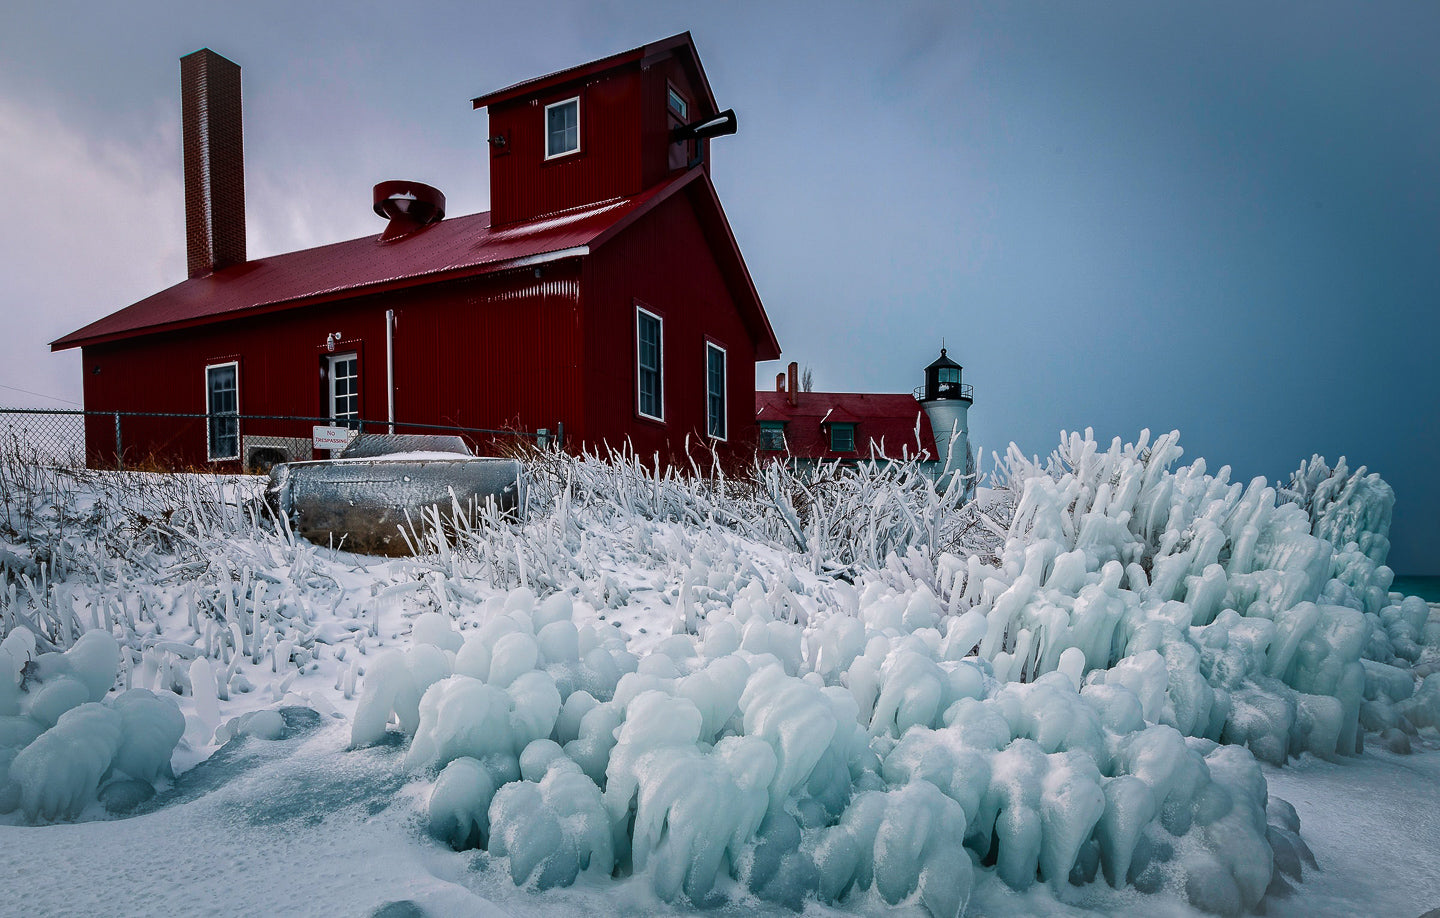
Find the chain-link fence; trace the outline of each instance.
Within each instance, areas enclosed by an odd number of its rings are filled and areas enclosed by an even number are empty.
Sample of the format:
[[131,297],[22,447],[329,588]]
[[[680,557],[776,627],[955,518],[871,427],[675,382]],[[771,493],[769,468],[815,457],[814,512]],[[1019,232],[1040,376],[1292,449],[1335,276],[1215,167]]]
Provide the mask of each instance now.
[[316,448],[318,428],[341,428],[358,433],[459,436],[476,455],[493,455],[521,442],[545,448],[561,445],[564,425],[532,431],[361,419],[265,415],[173,413],[0,408],[0,449],[48,463],[101,468],[151,469],[155,470],[264,471],[276,463],[332,457],[334,451]]

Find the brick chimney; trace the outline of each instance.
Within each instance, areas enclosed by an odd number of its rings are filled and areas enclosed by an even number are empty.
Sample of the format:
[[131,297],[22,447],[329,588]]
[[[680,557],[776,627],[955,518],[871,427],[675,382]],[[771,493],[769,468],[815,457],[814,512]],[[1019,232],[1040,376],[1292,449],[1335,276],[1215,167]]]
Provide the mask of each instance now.
[[776,375],[776,386],[775,391],[778,393],[784,393],[786,390],[786,374],[782,372]]
[[188,276],[193,279],[246,260],[246,247],[240,66],[208,49],[202,49],[180,59],[182,91],[182,134],[185,190]]
[[799,382],[798,379],[798,363],[792,361],[788,366],[788,400],[790,405],[794,406],[798,405]]

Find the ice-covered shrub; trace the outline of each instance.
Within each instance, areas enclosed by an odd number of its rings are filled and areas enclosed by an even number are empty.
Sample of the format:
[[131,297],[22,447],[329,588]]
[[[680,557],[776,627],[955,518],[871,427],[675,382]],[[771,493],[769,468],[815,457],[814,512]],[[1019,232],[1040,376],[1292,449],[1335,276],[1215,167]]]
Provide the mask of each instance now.
[[873,887],[885,902],[896,906],[914,895],[935,918],[952,918],[963,914],[973,885],[971,862],[961,845],[967,821],[961,807],[924,782],[889,791],[869,791],[857,797],[836,826],[824,830],[814,852],[820,897],[834,902],[855,890]]
[[694,903],[708,900],[722,866],[750,842],[770,806],[772,781],[777,773],[778,757],[770,744],[754,737],[726,737],[707,753],[697,745],[703,720],[698,709],[689,700],[647,690],[631,702],[608,768],[604,799],[612,827],[629,836],[626,853],[635,872],[650,872],[657,895],[671,901],[682,892]]
[[[235,695],[254,690],[281,701],[318,669],[357,705],[350,731],[355,747],[394,739],[406,744],[404,764],[432,785],[423,822],[441,845],[485,848],[515,882],[541,887],[632,874],[666,900],[708,903],[735,890],[799,909],[810,899],[961,914],[975,885],[1108,885],[1166,892],[1213,912],[1251,908],[1277,870],[1294,879],[1307,861],[1293,813],[1270,799],[1254,760],[1354,753],[1373,730],[1389,745],[1440,723],[1440,680],[1416,683],[1437,628],[1425,603],[1393,594],[1383,559],[1390,497],[1373,475],[1306,471],[1290,493],[1181,463],[1175,436],[1104,447],[1087,435],[1069,435],[1045,461],[1012,454],[999,464],[998,489],[963,507],[904,465],[825,468],[811,478],[772,466],[747,476],[649,467],[635,458],[544,457],[525,524],[482,516],[431,544],[435,555],[368,568],[273,532],[203,523],[204,509],[171,528],[183,551],[155,541],[51,568],[22,554],[0,560],[9,589],[1,602],[0,809],[22,807],[22,776],[37,819],[101,801],[119,805],[165,774],[172,693],[184,694],[200,727],[222,724],[216,740],[263,728],[273,711],[222,719]],[[49,787],[36,761],[83,748]],[[116,682],[160,695],[101,701]],[[92,719],[86,746],[60,740]],[[103,740],[118,720],[122,738],[111,750]],[[118,637],[114,669],[102,639]],[[326,705],[306,687],[298,702]]]
[[100,781],[109,769],[121,745],[123,726],[120,715],[99,703],[87,702],[65,712],[53,726],[16,754],[10,766],[9,777],[20,788],[19,803],[28,821],[74,818],[96,794]]
[[[572,486],[555,493],[569,516],[532,539],[552,553],[524,558],[526,568],[555,570],[556,557],[594,552],[583,527],[625,521],[648,556],[674,573],[672,634],[651,638],[648,657],[633,656],[621,634],[571,621],[578,601],[609,611],[635,594],[612,583],[575,583],[568,595],[513,593],[456,654],[455,676],[426,693],[411,763],[442,763],[452,754],[491,756],[486,778],[501,783],[489,805],[490,853],[507,858],[514,881],[545,886],[570,882],[585,868],[646,875],[660,898],[708,902],[727,873],[757,896],[797,907],[808,897],[918,904],[934,914],[961,914],[974,882],[1130,885],[1183,897],[1200,909],[1228,914],[1256,906],[1277,868],[1297,876],[1303,848],[1292,813],[1270,804],[1254,755],[1278,762],[1303,751],[1329,756],[1357,751],[1364,726],[1425,725],[1440,683],[1416,695],[1409,667],[1424,639],[1430,609],[1388,593],[1390,573],[1379,563],[1386,495],[1378,479],[1322,488],[1321,501],[1282,501],[1263,480],[1239,485],[1197,463],[1173,469],[1181,453],[1175,435],[1102,449],[1088,436],[1069,436],[1046,463],[1009,455],[995,518],[969,510],[966,524],[990,533],[983,551],[953,556],[913,524],[910,536],[848,568],[854,584],[773,574],[768,582],[711,528],[677,526],[711,519],[753,538],[772,510],[781,524],[770,535],[813,556],[829,526],[824,491],[799,504],[772,474],[747,526],[714,490],[685,493],[680,478],[631,466],[603,473],[580,458],[567,466]],[[598,798],[610,831],[610,861],[573,829],[592,824]],[[873,479],[855,493],[882,492]]]
[[428,802],[428,828],[431,834],[459,850],[484,845],[489,834],[488,810],[496,788],[490,773],[479,760],[463,756],[450,761],[440,773],[430,794]]
[[402,733],[413,735],[420,725],[420,702],[428,687],[451,675],[453,664],[444,651],[432,644],[418,644],[408,651],[388,651],[375,660],[367,672],[362,696],[352,724],[352,746],[364,746],[378,742],[385,734],[387,725],[393,717]]
[[1333,470],[1320,455],[1303,462],[1292,476],[1288,487],[1282,490],[1281,497],[1302,507],[1312,521],[1312,533],[1338,548],[1353,544],[1377,565],[1384,565],[1390,546],[1388,538],[1395,499],[1393,490],[1378,474],[1370,473],[1363,466],[1351,474],[1343,456]]
[[154,794],[154,783],[171,776],[171,756],[184,731],[184,720],[173,698],[159,697],[142,688],[107,697],[116,679],[120,651],[112,635],[99,631],[86,632],[66,651],[35,654],[36,642],[29,630],[15,629],[0,646],[0,737],[0,814],[20,809],[28,822],[74,819],[109,786],[133,782],[138,788],[113,795],[127,799]]
[[60,713],[53,724],[22,715],[0,718],[0,770],[0,813],[20,809],[28,822],[73,819],[109,785],[132,782],[149,787],[144,796],[154,793],[153,783],[171,776],[170,759],[184,731],[184,720],[174,699],[161,698],[143,689],[133,689],[105,702],[83,701]]
[[581,871],[592,870],[606,877],[614,866],[612,827],[598,787],[554,744],[541,739],[530,745],[522,756],[522,771],[526,779],[505,785],[494,797],[488,817],[495,830],[490,853],[508,858],[512,878],[518,885],[532,880],[540,888],[571,884]]

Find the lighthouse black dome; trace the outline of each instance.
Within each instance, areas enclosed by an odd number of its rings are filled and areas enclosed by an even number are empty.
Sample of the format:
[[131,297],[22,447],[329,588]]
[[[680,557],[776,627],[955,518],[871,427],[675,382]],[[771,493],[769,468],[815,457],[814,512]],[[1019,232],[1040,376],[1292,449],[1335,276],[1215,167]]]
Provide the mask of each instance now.
[[939,357],[931,364],[926,368],[927,372],[941,368],[953,368],[957,370],[963,369],[960,365],[953,360],[948,358],[946,349],[942,347]]
[[946,349],[942,347],[939,357],[925,369],[925,392],[924,401],[952,399],[972,400],[970,388],[961,384],[962,366],[948,357]]

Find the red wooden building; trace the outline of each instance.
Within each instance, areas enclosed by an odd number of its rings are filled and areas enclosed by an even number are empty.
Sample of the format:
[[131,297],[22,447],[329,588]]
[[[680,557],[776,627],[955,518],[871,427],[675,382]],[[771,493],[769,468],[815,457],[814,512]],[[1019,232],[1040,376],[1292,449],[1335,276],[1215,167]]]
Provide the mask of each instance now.
[[934,463],[940,456],[930,419],[922,403],[911,394],[802,391],[798,384],[798,366],[791,362],[788,375],[778,374],[774,391],[757,390],[755,398],[756,418],[759,428],[759,449],[762,455],[772,455],[800,462],[917,459]]
[[968,411],[973,403],[973,387],[961,381],[963,368],[942,347],[938,358],[924,369],[924,383],[909,394],[824,392],[801,391],[797,363],[790,362],[787,374],[778,374],[774,391],[757,391],[755,400],[759,455],[803,467],[832,462],[848,464],[864,461],[914,460],[943,487],[947,487],[955,474],[963,475],[967,494],[975,487],[973,457],[969,443]]
[[[632,443],[640,452],[678,453],[686,438],[749,454],[757,440],[752,398],[755,362],[779,357],[778,344],[710,180],[710,137],[733,130],[734,116],[720,111],[688,33],[478,97],[473,107],[490,109],[491,212],[446,217],[443,194],[418,182],[386,182],[375,187],[373,206],[390,223],[374,236],[261,259],[246,259],[239,67],[206,49],[181,59],[189,278],[51,343],[52,350],[81,347],[86,409],[208,414],[187,426],[169,418],[125,419],[124,454],[187,464],[251,465],[261,458],[311,458],[309,425],[247,417],[258,415],[321,417],[352,426],[361,420],[552,431],[563,423],[567,446]],[[86,433],[92,462],[114,461],[112,420],[97,416]]]

